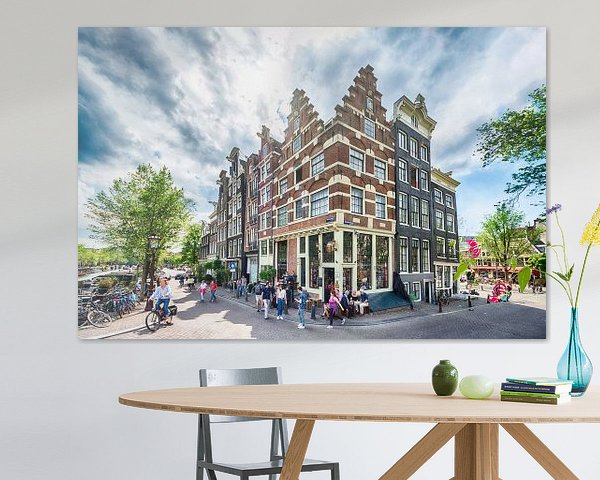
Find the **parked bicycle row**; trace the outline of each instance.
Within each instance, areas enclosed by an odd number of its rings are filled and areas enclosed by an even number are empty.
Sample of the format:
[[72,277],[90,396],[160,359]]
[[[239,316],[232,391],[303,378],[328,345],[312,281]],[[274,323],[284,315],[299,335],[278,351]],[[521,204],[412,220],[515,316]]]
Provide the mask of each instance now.
[[133,291],[118,289],[99,295],[80,295],[78,299],[78,326],[82,327],[88,324],[101,328],[109,326],[112,321],[117,318],[121,318],[125,315],[131,313],[140,303],[139,296]]

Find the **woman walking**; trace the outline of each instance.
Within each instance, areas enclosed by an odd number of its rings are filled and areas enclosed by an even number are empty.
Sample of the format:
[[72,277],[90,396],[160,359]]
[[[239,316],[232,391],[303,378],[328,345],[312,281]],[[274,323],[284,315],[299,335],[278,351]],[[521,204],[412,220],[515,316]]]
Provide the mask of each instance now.
[[210,302],[214,303],[216,302],[216,298],[217,284],[215,280],[212,280],[209,287],[210,291]]
[[286,291],[280,283],[277,288],[277,317],[278,321],[283,319],[283,314],[284,306],[286,299]]
[[339,310],[344,311],[344,309],[341,304],[337,296],[338,292],[334,289],[331,294],[329,298],[329,324],[326,329],[333,329],[333,320]]

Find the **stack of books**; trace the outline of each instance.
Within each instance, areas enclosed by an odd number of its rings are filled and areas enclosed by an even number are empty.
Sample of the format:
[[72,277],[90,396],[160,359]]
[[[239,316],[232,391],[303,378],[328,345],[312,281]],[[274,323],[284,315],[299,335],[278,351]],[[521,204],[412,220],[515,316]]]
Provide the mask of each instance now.
[[555,378],[539,377],[532,378],[508,378],[501,385],[501,401],[532,403],[556,405],[571,401],[571,398],[572,380],[560,380]]

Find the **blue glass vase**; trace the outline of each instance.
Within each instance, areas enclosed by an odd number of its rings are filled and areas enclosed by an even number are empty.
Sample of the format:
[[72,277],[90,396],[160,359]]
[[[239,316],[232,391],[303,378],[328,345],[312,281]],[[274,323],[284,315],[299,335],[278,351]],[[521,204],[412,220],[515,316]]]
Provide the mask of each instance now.
[[576,397],[583,396],[592,378],[593,367],[589,358],[582,346],[580,338],[578,322],[578,312],[577,308],[571,308],[571,323],[569,341],[567,347],[562,355],[557,367],[557,375],[559,379],[572,380],[573,383],[571,396]]

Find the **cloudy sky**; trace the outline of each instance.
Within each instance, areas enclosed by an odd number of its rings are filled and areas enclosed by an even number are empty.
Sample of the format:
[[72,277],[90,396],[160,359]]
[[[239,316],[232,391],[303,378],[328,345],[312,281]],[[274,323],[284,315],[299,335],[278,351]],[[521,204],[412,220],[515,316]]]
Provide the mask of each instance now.
[[[215,180],[220,169],[227,168],[226,156],[235,145],[246,155],[258,150],[258,132],[263,124],[269,126],[274,136],[281,140],[293,89],[304,88],[323,121],[330,119],[361,66],[373,65],[389,116],[395,100],[404,94],[413,100],[419,92],[425,96],[429,115],[438,122],[431,142],[432,165],[452,171],[461,184],[458,195],[460,233],[475,234],[485,214],[492,212],[493,204],[505,198],[504,187],[515,167],[505,164],[482,168],[480,160],[474,155],[477,126],[508,109],[525,106],[528,93],[546,82],[546,33],[544,28],[350,28],[80,28],[79,35],[78,79],[79,83],[79,241],[91,245],[84,208],[87,200],[141,163],[169,166],[176,182],[196,204],[196,218],[205,219],[213,208],[208,202],[216,198]],[[529,206],[532,200],[524,198],[520,206],[532,220],[540,209]]]

